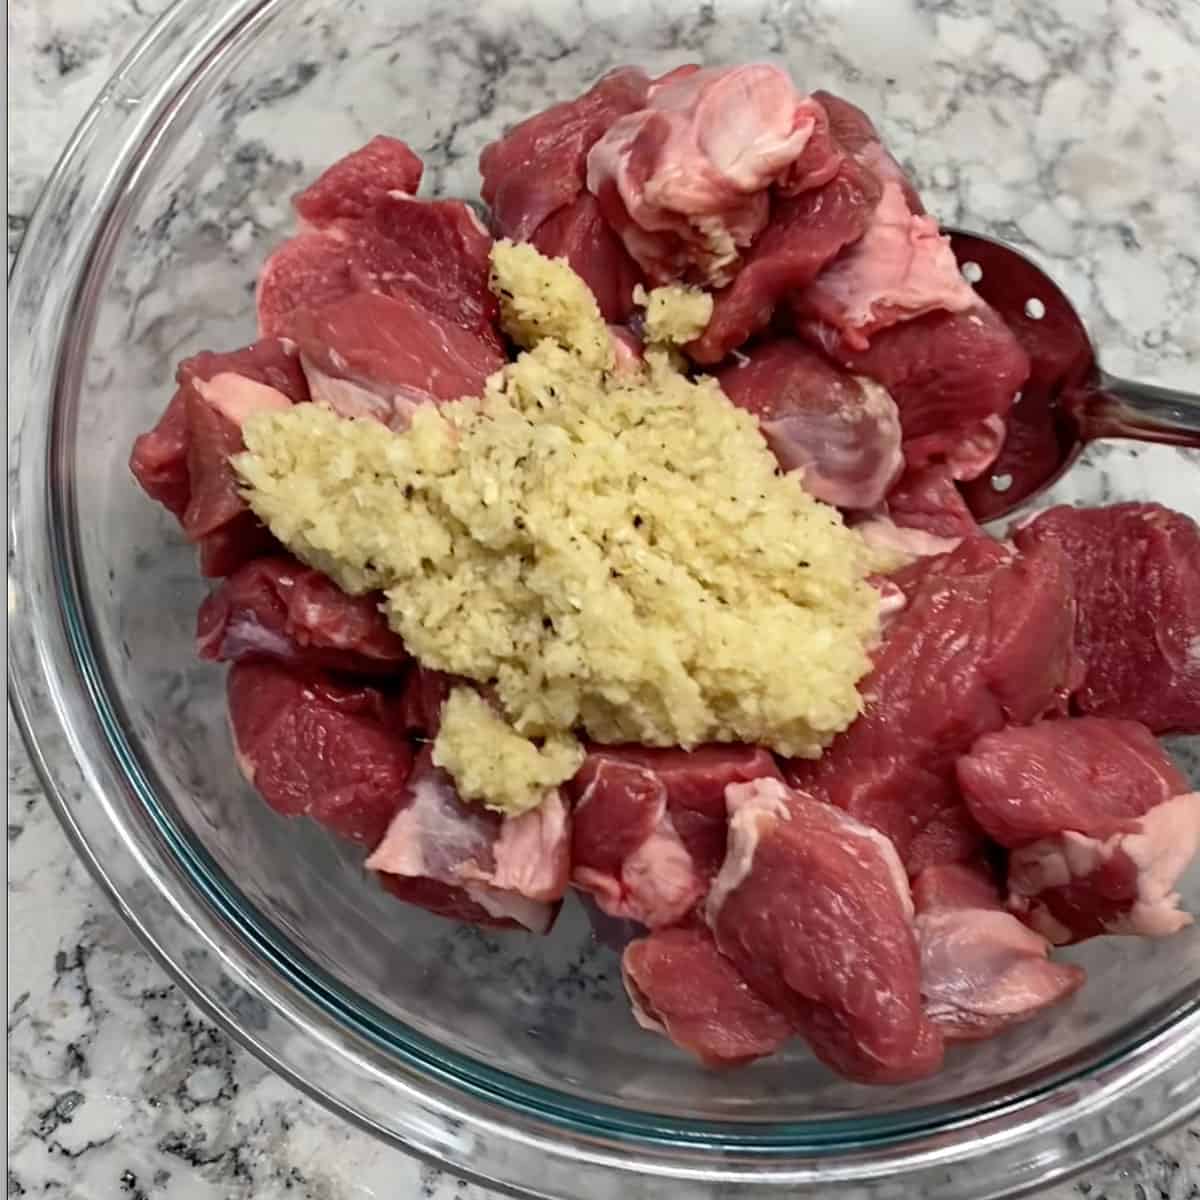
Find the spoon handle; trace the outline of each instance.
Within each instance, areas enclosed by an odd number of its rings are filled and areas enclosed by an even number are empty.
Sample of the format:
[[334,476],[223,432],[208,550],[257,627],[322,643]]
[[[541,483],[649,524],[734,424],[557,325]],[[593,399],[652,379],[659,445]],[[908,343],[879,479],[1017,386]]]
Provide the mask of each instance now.
[[1063,398],[1076,422],[1084,442],[1104,437],[1128,438],[1178,446],[1200,448],[1200,395],[1118,378],[1102,372],[1095,384]]

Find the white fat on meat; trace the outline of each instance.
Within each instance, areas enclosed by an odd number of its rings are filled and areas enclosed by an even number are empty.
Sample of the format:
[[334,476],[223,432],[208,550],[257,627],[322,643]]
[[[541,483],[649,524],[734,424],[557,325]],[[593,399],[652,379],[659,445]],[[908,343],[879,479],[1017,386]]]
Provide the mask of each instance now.
[[948,238],[940,234],[936,220],[911,211],[901,182],[887,178],[878,206],[864,235],[821,273],[805,295],[836,324],[848,346],[861,351],[870,343],[862,331],[893,323],[897,311],[906,320],[934,311],[964,312],[978,303],[975,293],[960,273]]
[[[348,379],[338,378],[327,374],[305,357],[301,356],[301,365],[307,381],[313,402],[328,408],[344,418],[370,418],[380,422],[397,432],[404,432],[410,426],[413,412],[421,405],[435,402],[431,395],[418,389],[406,388],[391,388],[384,391],[374,391]],[[331,351],[331,358],[337,363],[336,351]]]
[[488,881],[494,886],[540,901],[558,900],[561,896],[567,868],[570,836],[570,813],[559,791],[554,788],[536,809],[503,819],[493,850],[495,865]]
[[963,539],[939,536],[920,529],[899,527],[889,516],[876,516],[855,525],[854,529],[872,549],[885,552],[903,554],[914,558],[929,557],[950,553],[958,547]]
[[704,881],[698,876],[694,861],[679,836],[669,815],[664,813],[650,837],[627,858],[622,867],[621,876],[625,891],[636,897],[641,920],[652,929],[669,925],[683,918],[704,894]]
[[[723,287],[736,274],[741,248],[749,245],[769,221],[768,186],[782,178],[799,159],[823,116],[815,101],[798,93],[786,71],[768,64],[675,71],[650,89],[646,108],[618,119],[588,152],[587,187],[596,196],[614,190],[624,208],[623,219],[613,225],[631,255],[653,279],[662,282],[692,266],[704,284]],[[639,168],[633,148],[649,138],[654,144],[653,169],[647,178]],[[687,261],[674,260],[681,247]]]
[[902,432],[898,409],[890,393],[873,381],[855,376],[863,402],[829,411],[803,410],[760,420],[761,431],[784,470],[799,470],[805,489],[816,498],[841,509],[862,510],[878,506],[903,471]]
[[760,837],[779,821],[788,819],[785,788],[773,780],[728,786],[726,790],[726,802],[730,814],[726,854],[721,867],[711,886],[705,905],[705,919],[713,929],[728,897],[740,887],[750,873]]
[[254,653],[285,660],[296,656],[296,644],[283,633],[265,626],[258,620],[244,616],[234,616],[223,629],[218,629],[213,639],[223,647],[223,655],[228,658],[238,658]]
[[767,187],[801,155],[816,127],[817,115],[813,101],[798,95],[786,71],[764,63],[732,68],[706,68],[686,73],[675,72],[650,88],[649,103],[652,108],[687,115],[697,147],[729,186],[747,194]]
[[208,380],[194,379],[192,385],[204,401],[240,428],[248,415],[257,412],[292,408],[292,401],[279,390],[233,372],[220,372]]
[[365,862],[368,869],[405,877],[430,878],[453,884],[462,882],[464,869],[472,868],[477,878],[492,874],[494,827],[482,811],[477,812],[462,803],[449,778],[440,772],[430,772],[410,782],[411,799],[394,816],[381,842]]
[[[602,911],[616,918],[633,918],[651,928],[668,926],[682,919],[704,895],[705,881],[698,874],[694,860],[679,835],[668,811],[666,790],[653,772],[643,769],[657,791],[652,832],[621,864],[618,876],[586,866],[574,866],[571,878],[576,886],[591,894]],[[576,806],[578,810],[591,803],[600,789],[600,775],[588,785]]]
[[761,779],[745,783],[727,785],[725,793],[726,808],[729,818],[726,854],[719,872],[711,885],[705,906],[705,916],[710,927],[714,927],[718,915],[726,900],[745,880],[750,872],[760,836],[777,821],[789,819],[787,788],[777,780]]
[[534,900],[509,891],[490,887],[485,884],[465,884],[464,890],[468,897],[495,918],[512,920],[534,933],[542,934],[548,931],[552,924],[555,911],[554,904]]
[[364,864],[371,870],[412,878],[429,878],[460,888],[493,917],[510,919],[535,932],[544,932],[551,924],[555,907],[549,901],[561,895],[561,883],[569,829],[566,808],[557,792],[547,798],[548,811],[539,817],[538,810],[501,822],[499,830],[486,814],[462,803],[448,776],[434,771],[410,783],[411,801],[395,815],[382,841]]
[[962,481],[972,480],[981,476],[994,463],[1002,448],[1006,437],[1006,424],[1003,417],[993,413],[963,433],[958,445],[946,453],[945,460],[951,478]]
[[1128,856],[1137,868],[1137,899],[1128,911],[1104,926],[1110,934],[1156,937],[1167,937],[1192,924],[1193,916],[1179,908],[1181,897],[1174,887],[1200,849],[1200,791],[1177,796],[1154,807],[1137,821],[1137,832],[1115,834],[1104,840],[1069,831],[1012,852],[1009,862],[1010,907],[1022,913],[1029,924],[1056,945],[1073,940],[1073,935],[1037,899],[1042,892],[1085,879],[1119,850]]
[[1026,1020],[1070,995],[1084,980],[1084,971],[1073,965],[1048,962],[1050,943],[1009,913],[997,909],[965,908],[939,910],[918,915],[914,924],[921,955],[922,996],[925,1013],[950,1038],[965,1040],[990,1036],[1019,1021]]
[[902,588],[890,579],[883,578],[875,581],[874,585],[879,595],[879,615],[882,628],[888,620],[904,610],[907,605],[907,597]]
[[[726,856],[709,892],[705,907],[706,921],[713,926],[726,900],[749,876],[760,837],[772,829],[777,822],[790,820],[789,789],[777,780],[765,778],[743,783],[727,785],[725,794],[729,823]],[[914,906],[906,872],[892,841],[879,831],[839,809],[829,805],[828,812],[848,834],[847,845],[853,839],[870,843],[882,861],[906,919],[913,920]]]

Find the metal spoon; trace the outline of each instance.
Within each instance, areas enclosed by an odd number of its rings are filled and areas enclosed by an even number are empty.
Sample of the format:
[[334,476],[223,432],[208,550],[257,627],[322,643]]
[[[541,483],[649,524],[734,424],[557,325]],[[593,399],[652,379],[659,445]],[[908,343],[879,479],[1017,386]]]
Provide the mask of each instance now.
[[1031,375],[1007,419],[1007,437],[995,464],[980,478],[960,486],[976,519],[987,521],[1003,516],[1055,482],[1073,464],[1088,441],[1113,437],[1200,448],[1200,395],[1116,378],[1101,370],[1083,322],[1064,293],[1042,269],[1009,244],[977,234],[948,229],[953,249],[964,275],[980,294],[1005,320],[1030,356]]

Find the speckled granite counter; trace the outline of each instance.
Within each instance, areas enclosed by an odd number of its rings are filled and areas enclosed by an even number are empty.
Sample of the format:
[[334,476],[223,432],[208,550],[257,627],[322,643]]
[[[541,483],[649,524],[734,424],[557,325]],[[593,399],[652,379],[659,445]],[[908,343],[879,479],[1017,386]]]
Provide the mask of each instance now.
[[[481,1191],[409,1160],[320,1110],[202,1020],[137,944],[74,857],[50,812],[10,722],[9,735],[9,980],[10,1144],[8,1195],[123,1196],[176,1200],[375,1197],[479,1198]],[[11,118],[8,246],[11,259],[43,179],[79,117],[125,51],[163,7],[165,0],[16,0],[10,7]],[[1159,378],[1185,384],[1200,351],[1196,306],[1182,303],[1200,273],[1195,256],[1181,252],[1170,265],[1143,264],[1145,270],[1170,270],[1172,278],[1152,283],[1171,301],[1156,319],[1126,311],[1121,286],[1137,263],[1114,246],[1111,270],[1090,280],[1100,316],[1130,327],[1112,366],[1136,371],[1153,358]],[[1084,1181],[1045,1193],[1043,1199],[1172,1200],[1200,1197],[1200,1126],[1192,1126]],[[1200,7],[1145,1],[1114,4],[1108,18],[1114,47],[1126,39],[1124,58],[1146,55],[1142,85],[1151,92],[1163,78],[1153,62],[1200,64]],[[1021,33],[1025,23],[1015,17],[997,31],[978,5],[937,5],[942,35],[960,39],[964,56],[984,54],[1006,75],[1040,77],[1053,46]],[[1041,204],[1023,215],[1022,231],[1056,257],[1070,260],[1078,231],[1066,206]],[[927,179],[935,205],[993,218],[988,195],[961,197],[948,169]],[[1044,102],[1082,113],[1091,83],[1063,60],[1061,85]],[[1104,168],[1081,153],[1063,168],[1086,176]],[[1108,183],[1115,212],[1128,200],[1115,177]],[[1137,244],[1136,222],[1119,225],[1114,236]]]

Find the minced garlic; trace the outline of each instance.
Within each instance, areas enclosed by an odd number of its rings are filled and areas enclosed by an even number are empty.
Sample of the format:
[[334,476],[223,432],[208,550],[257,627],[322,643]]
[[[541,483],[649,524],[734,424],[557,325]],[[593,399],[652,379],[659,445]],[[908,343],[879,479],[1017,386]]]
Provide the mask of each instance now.
[[644,331],[646,341],[653,344],[684,345],[698,337],[708,325],[713,311],[713,298],[710,294],[699,289],[679,284],[660,286],[648,292],[640,284],[635,287],[633,298],[645,311]]
[[692,380],[675,370],[666,351],[651,348],[638,369],[614,373],[606,328],[591,297],[565,262],[545,259],[531,248],[497,245],[492,270],[509,333],[532,347],[489,379],[484,396],[417,410],[410,431],[399,434],[370,419],[346,420],[315,404],[250,416],[243,430],[248,451],[234,460],[253,510],[292,551],[354,594],[382,587],[388,620],[421,663],[486,684],[512,729],[524,739],[585,733],[596,741],[691,746],[707,740],[766,745],[785,755],[815,756],[860,710],[856,684],[869,668],[867,651],[878,626],[878,596],[865,579],[870,564],[865,546],[834,509],[809,497],[794,474],[782,475],[752,415],[734,406],[711,378]]
[[517,345],[528,349],[547,339],[568,347],[587,365],[599,368],[612,368],[614,361],[611,339],[594,295],[580,277],[562,260],[548,260],[531,245],[503,240],[493,247],[490,285],[500,302],[502,325]]
[[540,746],[517,733],[478,692],[466,687],[453,688],[442,710],[440,728],[432,750],[434,763],[451,773],[463,798],[479,801],[489,807],[515,815],[537,807],[549,789],[572,777],[581,765],[585,754],[579,741],[569,733],[548,736]]

